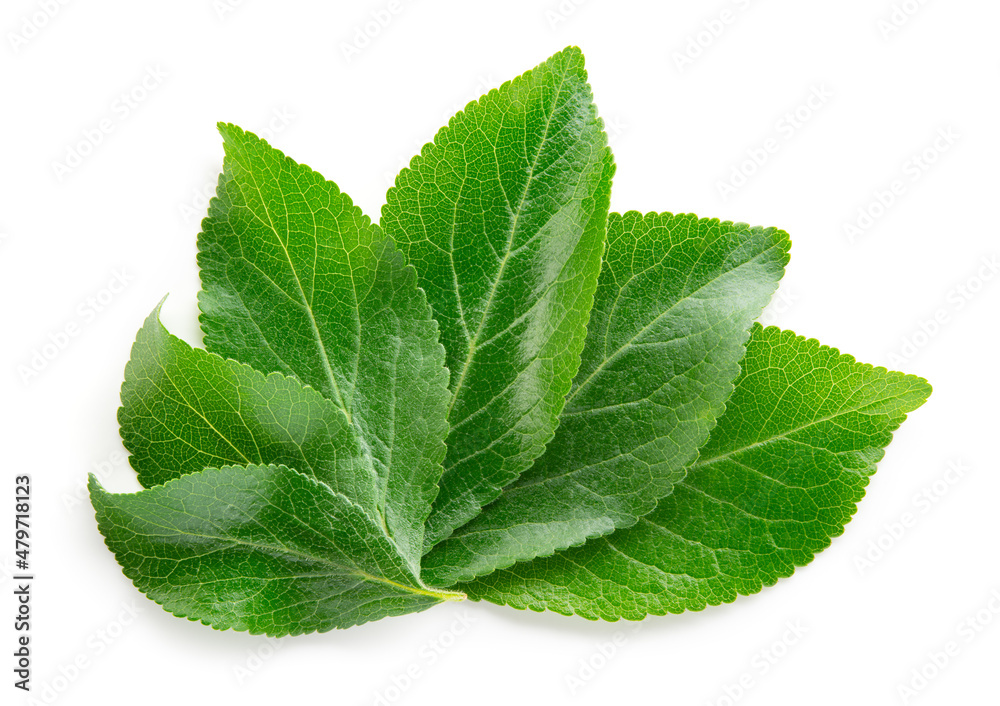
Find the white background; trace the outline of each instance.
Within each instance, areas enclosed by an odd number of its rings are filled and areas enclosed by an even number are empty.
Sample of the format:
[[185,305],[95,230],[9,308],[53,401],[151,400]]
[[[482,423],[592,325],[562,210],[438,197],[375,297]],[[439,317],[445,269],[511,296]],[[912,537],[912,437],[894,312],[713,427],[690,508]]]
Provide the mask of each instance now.
[[[889,704],[1000,704],[996,674],[1000,645],[998,538],[998,340],[1000,277],[987,264],[1000,253],[996,217],[1000,6],[988,0],[908,1],[893,25],[893,0],[669,2],[410,2],[177,2],[5,0],[0,16],[0,287],[3,483],[0,489],[0,557],[11,562],[13,476],[27,471],[34,478],[34,699],[45,704],[279,703],[346,704],[398,703]],[[236,121],[335,181],[374,217],[396,172],[457,108],[571,43],[583,47],[600,112],[608,122],[617,162],[612,208],[688,212],[784,228],[793,236],[792,264],[766,319],[872,362],[922,375],[934,383],[934,396],[898,432],[853,523],[810,566],[756,596],[694,614],[613,625],[471,603],[278,643],[175,619],[135,591],[104,546],[81,485],[95,469],[113,491],[138,489],[117,435],[117,395],[130,344],[143,319],[168,291],[164,320],[172,331],[197,344],[195,237],[223,155],[215,121]],[[12,619],[3,617],[0,641],[1,702],[28,703],[11,685]],[[777,147],[757,169],[742,163],[771,137]],[[0,615],[13,616],[12,581],[2,574]],[[958,653],[936,672],[925,663],[951,641]],[[908,701],[899,694],[921,668],[932,677]],[[737,169],[755,172],[725,198],[719,188]],[[967,640],[959,625],[969,619],[990,622]],[[876,198],[898,180],[899,195],[885,208]],[[66,343],[44,360],[31,359],[53,340]],[[618,641],[613,657],[601,657],[601,644]],[[906,512],[915,522],[890,535]],[[87,148],[102,120],[107,134]],[[807,631],[793,639],[788,623]]]

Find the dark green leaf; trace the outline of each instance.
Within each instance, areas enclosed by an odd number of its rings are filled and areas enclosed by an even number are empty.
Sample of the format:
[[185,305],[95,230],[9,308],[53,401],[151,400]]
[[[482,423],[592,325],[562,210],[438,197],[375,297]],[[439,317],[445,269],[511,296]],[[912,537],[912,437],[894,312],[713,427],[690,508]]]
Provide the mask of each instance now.
[[708,437],[734,386],[750,325],[773,294],[788,258],[789,238],[781,231],[682,215],[629,213],[609,216],[606,252],[580,368],[560,419],[560,426],[543,456],[492,504],[424,557],[424,579],[436,585],[449,585],[567,547],[632,524],[669,494]]
[[263,370],[293,374],[331,399],[345,414],[372,457],[381,480],[378,505],[389,534],[415,567],[422,552],[424,523],[436,494],[447,431],[447,373],[436,326],[414,273],[379,229],[331,182],[233,125],[220,125],[226,151],[224,169],[199,241],[203,289],[199,298],[206,349]]
[[124,445],[132,454],[130,460],[142,485],[148,488],[211,466],[262,464],[284,464],[306,472],[363,507],[373,517],[377,517],[377,480],[372,464],[342,411],[316,391],[291,378],[275,373],[266,376],[247,366],[192,347],[168,333],[158,320],[159,306],[139,332],[125,374],[119,418]]
[[220,630],[233,629],[277,636],[344,628],[384,617],[423,610],[441,601],[462,598],[461,594],[429,590],[421,584],[397,549],[363,509],[316,480],[282,466],[249,466],[204,470],[134,494],[108,494],[91,475],[90,490],[100,529],[126,574],[138,588],[173,614],[202,622]]
[[735,392],[705,448],[683,482],[635,526],[548,557],[526,562],[460,586],[472,597],[514,606],[611,620],[704,609],[760,590],[804,565],[838,536],[851,518],[894,430],[929,397],[931,387],[922,379],[858,363],[851,357],[786,331],[756,327],[754,331]]
[[539,456],[552,435],[578,365],[602,254],[613,163],[601,121],[597,118],[580,51],[571,47],[470,105],[451,120],[398,177],[382,213],[382,225],[415,266],[440,326],[451,375],[450,433],[444,474],[424,540],[429,547],[469,520]]

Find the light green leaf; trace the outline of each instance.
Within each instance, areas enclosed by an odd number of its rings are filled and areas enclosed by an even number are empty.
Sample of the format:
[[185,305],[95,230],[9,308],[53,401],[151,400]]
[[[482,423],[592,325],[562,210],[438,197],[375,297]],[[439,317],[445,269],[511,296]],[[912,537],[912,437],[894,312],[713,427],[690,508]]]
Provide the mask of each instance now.
[[451,374],[450,433],[441,490],[428,523],[425,545],[431,546],[473,517],[538,458],[551,438],[577,368],[600,266],[613,165],[602,123],[597,117],[580,50],[571,47],[466,107],[449,122],[398,177],[382,213],[381,224],[415,266],[439,324]]
[[302,470],[364,508],[373,517],[378,517],[376,477],[372,463],[342,411],[316,391],[276,372],[266,376],[247,366],[192,347],[168,333],[159,321],[159,305],[138,333],[125,374],[118,417],[124,445],[131,453],[130,461],[142,486],[151,487],[210,466],[262,464],[285,464]]
[[750,326],[773,294],[788,259],[789,240],[785,232],[683,215],[630,213],[609,216],[606,252],[580,368],[560,418],[560,426],[542,457],[480,514],[423,557],[424,579],[436,585],[449,585],[559,550],[634,524],[684,477],[686,465],[695,459],[734,387]]
[[90,476],[90,490],[100,530],[125,573],[142,592],[177,616],[200,621],[219,630],[233,629],[278,636],[344,628],[384,617],[424,610],[443,600],[461,599],[461,594],[429,590],[422,585],[394,544],[361,508],[317,480],[282,466],[254,466],[207,469],[134,494],[109,494]]
[[321,392],[342,410],[373,458],[380,481],[378,507],[389,534],[415,568],[422,552],[424,524],[437,491],[447,432],[447,373],[436,325],[414,273],[379,229],[331,182],[233,125],[220,125],[226,152],[223,173],[198,242],[203,288],[199,298],[206,349],[225,357],[231,357],[265,372],[278,371],[295,376]]
[[460,586],[472,597],[512,606],[611,620],[702,609],[757,592],[806,564],[844,530],[893,433],[909,413],[924,403],[931,391],[925,380],[859,363],[836,350],[776,328],[754,328],[741,375],[727,409],[685,480],[634,526],[546,558],[535,559]]

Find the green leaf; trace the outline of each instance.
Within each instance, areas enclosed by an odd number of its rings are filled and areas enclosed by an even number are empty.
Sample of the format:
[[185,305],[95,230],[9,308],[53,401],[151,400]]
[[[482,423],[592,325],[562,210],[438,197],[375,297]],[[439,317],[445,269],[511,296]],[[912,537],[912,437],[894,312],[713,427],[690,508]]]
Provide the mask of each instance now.
[[606,252],[580,367],[560,419],[560,425],[542,457],[495,501],[425,556],[423,579],[436,585],[449,585],[559,550],[634,524],[684,477],[686,465],[695,459],[734,387],[750,326],[774,293],[788,258],[789,240],[785,232],[683,215],[630,213],[609,216]]
[[211,466],[262,464],[284,464],[304,471],[364,508],[373,517],[377,517],[377,480],[372,463],[342,411],[316,391],[291,378],[275,373],[266,376],[247,366],[192,347],[168,333],[159,322],[159,305],[138,333],[125,374],[119,418],[124,445],[131,453],[130,461],[142,485],[148,488]]
[[474,599],[606,620],[696,610],[762,589],[806,563],[845,527],[894,430],[931,392],[924,380],[865,365],[788,332],[750,327],[783,273],[789,242],[781,231],[668,213],[608,215],[613,161],[579,50],[571,47],[467,106],[399,174],[376,226],[331,182],[233,125],[222,124],[225,165],[198,240],[203,291],[198,295],[206,350],[195,350],[163,329],[155,310],[138,334],[122,387],[121,434],[144,491],[110,495],[91,477],[90,488],[100,530],[129,579],[168,610],[212,626],[280,636],[345,627],[467,596],[430,585],[467,587]]
[[632,527],[548,557],[529,561],[461,586],[471,597],[513,606],[611,620],[702,609],[760,591],[804,565],[842,533],[893,433],[909,413],[924,403],[932,389],[923,379],[857,363],[852,357],[785,331],[756,327],[752,333],[742,373],[726,411],[685,480],[649,514]]
[[415,567],[422,552],[424,525],[437,491],[447,432],[448,378],[435,320],[410,268],[388,238],[331,182],[233,125],[220,125],[226,153],[222,177],[198,242],[203,288],[199,298],[206,349],[265,371],[292,374],[321,392],[341,409],[374,459],[380,481],[378,509],[389,534]]
[[91,475],[90,490],[100,529],[126,575],[143,592],[172,613],[224,630],[229,628],[277,636],[344,628],[384,617],[424,610],[443,600],[461,599],[461,594],[427,590],[395,547],[361,507],[312,478],[282,466],[254,466],[210,469],[171,480],[164,485],[132,494],[108,494]]
[[425,546],[430,547],[476,515],[540,455],[551,438],[579,362],[602,254],[613,164],[602,123],[597,117],[580,50],[572,47],[464,108],[398,176],[382,212],[381,224],[415,266],[439,324],[451,374],[450,432],[440,491],[428,524]]

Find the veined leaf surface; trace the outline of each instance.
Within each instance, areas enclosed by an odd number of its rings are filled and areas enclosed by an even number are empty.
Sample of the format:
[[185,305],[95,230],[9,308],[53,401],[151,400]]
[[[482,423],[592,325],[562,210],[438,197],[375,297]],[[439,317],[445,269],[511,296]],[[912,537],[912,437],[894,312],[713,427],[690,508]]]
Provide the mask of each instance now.
[[266,372],[278,371],[295,376],[321,392],[343,411],[372,458],[379,478],[378,517],[415,568],[422,552],[424,525],[437,491],[447,432],[447,373],[437,327],[414,273],[380,230],[330,181],[235,126],[221,125],[226,151],[223,175],[198,242],[203,288],[199,298],[206,349]]
[[736,389],[701,455],[675,490],[636,525],[545,558],[528,561],[460,586],[470,597],[513,606],[611,620],[702,609],[757,592],[804,565],[842,533],[891,437],[909,412],[924,404],[931,390],[924,379],[858,363],[852,357],[784,330],[755,327]]
[[297,379],[277,373],[265,375],[245,365],[193,347],[168,333],[158,319],[158,306],[138,333],[125,373],[119,415],[122,439],[141,484],[148,488],[208,467],[257,464],[284,464],[309,474],[364,508],[373,518],[378,516],[376,475],[372,463],[342,410]]
[[126,574],[138,588],[173,614],[202,622],[220,630],[233,629],[278,636],[344,628],[388,616],[424,610],[443,600],[460,599],[462,594],[428,590],[421,583],[395,545],[359,506],[312,478],[282,466],[249,466],[203,470],[133,494],[109,494],[91,475],[90,490],[100,529]]
[[602,123],[597,117],[580,50],[571,47],[466,107],[449,122],[398,177],[382,212],[381,224],[415,266],[439,324],[451,374],[450,431],[441,488],[428,523],[425,545],[429,547],[475,516],[540,455],[551,438],[577,368],[600,266],[613,165]]
[[704,444],[734,385],[750,327],[776,289],[788,257],[789,240],[785,232],[683,215],[626,213],[609,217],[606,251],[580,368],[567,399],[555,436],[537,462],[478,515],[424,556],[424,580],[445,586],[553,552],[630,525],[654,508],[658,499],[669,494]]

